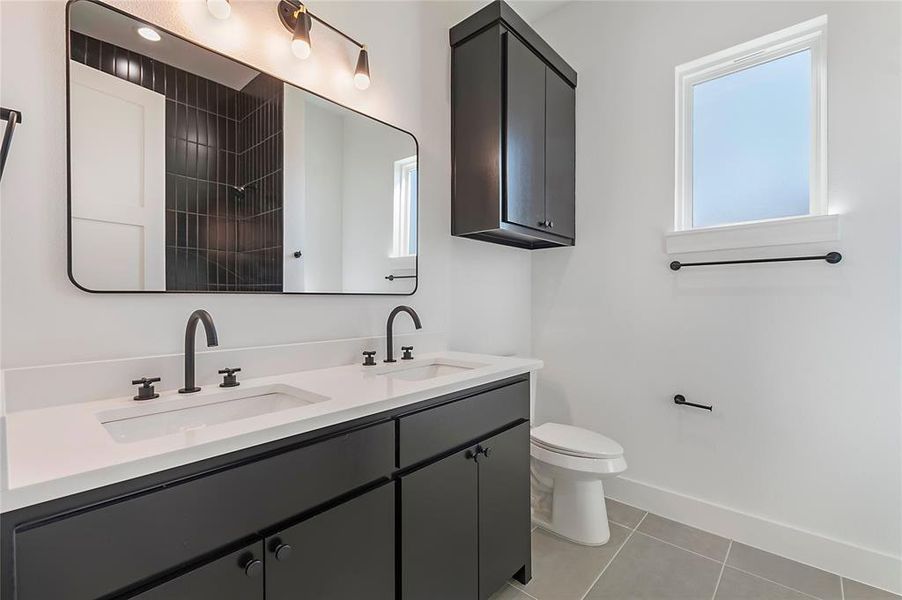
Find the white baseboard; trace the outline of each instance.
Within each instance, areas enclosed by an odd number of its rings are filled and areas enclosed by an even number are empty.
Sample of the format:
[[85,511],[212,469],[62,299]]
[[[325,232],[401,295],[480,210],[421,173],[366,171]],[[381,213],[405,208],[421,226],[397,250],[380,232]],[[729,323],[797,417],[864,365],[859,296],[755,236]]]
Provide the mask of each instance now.
[[606,496],[656,514],[787,558],[898,594],[902,594],[902,557],[890,555],[800,529],[784,523],[777,522],[626,477],[620,477],[605,481]]

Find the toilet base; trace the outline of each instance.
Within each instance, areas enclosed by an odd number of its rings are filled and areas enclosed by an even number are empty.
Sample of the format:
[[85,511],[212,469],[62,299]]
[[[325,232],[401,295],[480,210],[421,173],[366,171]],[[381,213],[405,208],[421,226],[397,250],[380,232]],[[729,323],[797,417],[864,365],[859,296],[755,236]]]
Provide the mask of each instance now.
[[606,544],[610,538],[610,529],[608,521],[602,480],[596,478],[582,479],[558,478],[554,480],[550,522],[533,512],[533,523],[557,535],[581,545],[598,546]]

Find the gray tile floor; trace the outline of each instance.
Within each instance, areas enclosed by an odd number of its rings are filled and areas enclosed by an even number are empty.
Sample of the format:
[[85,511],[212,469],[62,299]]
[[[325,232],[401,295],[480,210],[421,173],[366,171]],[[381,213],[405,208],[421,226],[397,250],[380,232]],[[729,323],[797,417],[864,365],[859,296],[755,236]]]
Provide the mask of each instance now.
[[607,503],[611,529],[611,540],[603,547],[587,547],[574,544],[541,529],[535,529],[532,534],[533,578],[526,587],[513,580],[493,596],[492,600],[898,600],[902,597],[708,533],[609,499]]

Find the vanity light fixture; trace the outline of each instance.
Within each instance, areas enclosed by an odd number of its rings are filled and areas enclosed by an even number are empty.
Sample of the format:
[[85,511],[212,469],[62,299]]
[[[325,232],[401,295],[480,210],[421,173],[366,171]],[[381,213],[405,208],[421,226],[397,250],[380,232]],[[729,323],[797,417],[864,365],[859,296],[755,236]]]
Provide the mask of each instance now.
[[210,13],[215,17],[219,19],[227,19],[231,13],[231,9],[230,0],[206,0],[207,7]]
[[354,76],[354,83],[357,88],[361,90],[366,90],[370,84],[370,78],[367,48],[365,44],[360,50]]
[[161,37],[159,33],[149,27],[141,27],[137,29],[137,33],[146,40],[153,42],[157,42],[161,40]]
[[291,49],[294,55],[300,59],[304,59],[308,58],[311,52],[311,48],[310,31],[312,23],[310,16],[307,12],[305,7],[302,3],[295,12],[294,17],[296,21],[293,31],[293,38],[291,44]]
[[[356,46],[359,50],[358,58],[354,75],[354,83],[357,88],[363,90],[368,88],[371,80],[369,66],[367,45],[361,43],[312,13],[307,9],[305,5],[297,0],[279,0],[277,10],[280,20],[287,30],[292,33],[291,49],[293,54],[300,59],[306,59],[311,53],[311,43],[310,32],[313,20],[315,20]],[[208,0],[209,3],[216,0]]]

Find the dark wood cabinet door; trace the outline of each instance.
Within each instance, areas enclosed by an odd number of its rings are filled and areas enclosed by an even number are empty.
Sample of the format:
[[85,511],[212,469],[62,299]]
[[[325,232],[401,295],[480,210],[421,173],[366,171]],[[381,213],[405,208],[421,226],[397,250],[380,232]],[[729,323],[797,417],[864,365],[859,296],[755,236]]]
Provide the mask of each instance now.
[[506,77],[507,89],[505,101],[506,130],[505,151],[505,221],[534,229],[544,229],[545,213],[545,86],[546,68],[542,60],[512,34],[506,32],[504,36],[506,47]]
[[395,600],[395,500],[393,483],[387,483],[377,488],[304,521],[266,539],[266,600],[295,600],[305,598],[320,600],[342,600],[365,597],[369,600]]
[[400,481],[401,495],[401,595],[404,600],[469,600],[478,596],[477,470],[468,451],[457,453],[402,477]]
[[136,600],[264,600],[264,567],[263,542],[260,541],[186,573],[132,597]]
[[479,598],[483,600],[502,587],[507,580],[516,575],[522,580],[528,580],[531,560],[530,519],[530,474],[529,423],[524,423],[494,436],[480,443],[485,452],[478,458],[479,516]]
[[545,198],[546,218],[550,222],[549,231],[555,234],[571,238],[575,236],[575,89],[561,77],[549,69],[546,78],[546,142],[545,165]]

